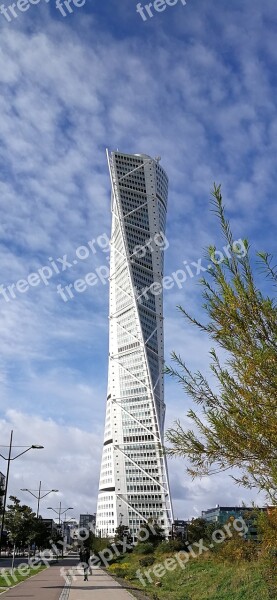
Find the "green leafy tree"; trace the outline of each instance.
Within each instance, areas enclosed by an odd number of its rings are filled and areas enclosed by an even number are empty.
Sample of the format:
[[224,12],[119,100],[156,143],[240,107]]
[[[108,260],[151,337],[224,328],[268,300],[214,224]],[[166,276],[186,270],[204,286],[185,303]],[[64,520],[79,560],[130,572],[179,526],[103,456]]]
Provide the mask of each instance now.
[[[167,440],[172,444],[168,454],[186,457],[189,461],[188,472],[194,477],[216,473],[238,466],[242,475],[235,480],[249,488],[256,486],[266,492],[271,501],[277,502],[277,369],[277,304],[257,287],[249,257],[249,245],[247,241],[243,242],[245,251],[241,252],[241,244],[235,244],[224,210],[220,186],[213,186],[213,207],[219,219],[224,238],[229,248],[229,256],[220,262],[215,260],[216,247],[208,248],[208,258],[213,264],[212,268],[201,281],[204,303],[203,307],[208,319],[208,323],[201,323],[183,308],[178,307],[188,322],[209,336],[227,355],[227,360],[223,365],[214,347],[210,352],[212,361],[210,367],[218,387],[214,390],[201,372],[193,373],[181,357],[173,353],[174,366],[166,368],[166,372],[178,380],[188,395],[197,405],[197,412],[191,408],[188,413],[193,429],[185,430],[179,420],[167,433]],[[272,256],[266,253],[258,253],[258,263],[267,283],[277,284],[277,272],[272,263]]]
[[24,547],[33,542],[36,534],[36,527],[37,525],[36,516],[32,509],[26,505],[21,505],[20,500],[14,496],[10,496],[11,504],[6,508],[8,508],[5,519],[5,526],[16,547]]
[[92,551],[96,556],[102,551],[107,548],[111,547],[111,542],[110,538],[102,537],[100,537],[93,535],[91,539],[91,544],[90,548]]
[[165,535],[164,531],[160,525],[153,519],[149,519],[148,523],[144,523],[141,530],[138,535],[138,539],[146,542],[156,547],[158,545],[165,540]]
[[191,520],[188,524],[187,531],[187,541],[191,544],[195,542],[199,542],[200,539],[202,539],[206,542],[210,542],[213,532],[218,528],[218,524],[214,523],[208,522],[204,519],[200,518],[196,518]]
[[121,524],[116,528],[115,533],[115,543],[119,542],[126,543],[129,545],[132,544],[132,537],[129,529],[128,526],[124,525],[125,524]]
[[50,539],[52,539],[51,534],[48,527],[47,526],[43,521],[41,517],[37,518],[39,519],[36,519],[34,530],[34,535],[33,540],[37,548],[41,550],[50,547]]
[[52,532],[51,538],[53,542],[54,546],[55,545],[60,549],[62,548],[63,540],[62,532],[61,527],[58,527],[57,529]]

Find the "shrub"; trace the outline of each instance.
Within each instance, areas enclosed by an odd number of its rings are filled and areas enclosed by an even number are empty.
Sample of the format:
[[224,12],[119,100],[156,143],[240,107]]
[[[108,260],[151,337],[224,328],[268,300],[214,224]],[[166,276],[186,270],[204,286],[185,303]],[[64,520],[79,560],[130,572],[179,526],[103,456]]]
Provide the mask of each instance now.
[[101,551],[111,546],[111,540],[107,538],[101,538],[94,536],[93,535],[91,542],[91,550],[96,554]]
[[273,599],[277,598],[277,507],[270,507],[266,513],[260,513],[258,517],[258,529],[261,539],[261,555],[264,575],[269,589],[269,598]]
[[251,541],[247,541],[240,537],[235,537],[232,539],[227,541],[215,549],[220,559],[224,558],[229,561],[240,560],[252,561],[258,558],[259,546],[257,542]]
[[273,550],[273,551],[277,550],[277,507],[270,507],[267,512],[262,512],[258,513],[257,523],[258,529],[262,543],[263,552],[267,553],[269,551]]
[[177,552],[186,549],[186,546],[184,542],[180,540],[169,540],[171,541],[163,542],[157,546],[156,552],[160,554],[164,554],[173,552]]
[[112,575],[116,575],[114,576],[119,577],[125,578],[128,576],[129,572],[129,563],[125,563],[117,564],[119,563],[115,563],[108,567],[108,569]]
[[[160,543],[165,540],[165,534],[163,530],[159,524],[153,519],[151,518],[148,522],[144,524],[142,528],[138,534],[138,540],[142,540],[146,541],[146,540],[156,546]],[[145,534],[147,534],[146,536],[145,538]]]
[[154,557],[152,556],[146,556],[139,560],[139,563],[141,567],[147,567],[152,565],[155,561]]
[[137,553],[138,554],[152,554],[154,551],[154,546],[152,543],[148,542],[143,542],[145,543],[138,543],[134,548],[133,552]]

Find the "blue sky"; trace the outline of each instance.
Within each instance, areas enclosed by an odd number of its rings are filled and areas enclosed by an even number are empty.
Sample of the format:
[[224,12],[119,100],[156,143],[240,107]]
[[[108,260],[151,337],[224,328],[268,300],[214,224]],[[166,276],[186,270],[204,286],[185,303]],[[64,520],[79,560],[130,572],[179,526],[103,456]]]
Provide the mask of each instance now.
[[[222,184],[225,203],[236,239],[249,237],[253,250],[274,251],[276,212],[276,153],[277,137],[276,98],[276,3],[242,0],[189,0],[185,6],[180,2],[144,22],[136,11],[136,2],[130,0],[90,2],[63,19],[53,2],[41,1],[9,22],[0,14],[1,39],[0,70],[1,89],[0,132],[1,173],[0,188],[0,284],[11,285],[64,255],[73,262],[77,249],[103,234],[110,236],[110,185],[104,148],[159,155],[170,179],[165,274],[178,270],[184,261],[197,261],[203,254],[203,248],[213,243],[222,249],[223,243],[214,218],[209,209],[209,194],[214,181]],[[71,268],[8,302],[0,295],[0,427],[2,444],[7,443],[11,426],[15,431],[15,443],[43,443],[46,449],[38,456],[34,451],[12,465],[10,490],[17,494],[20,487],[35,487],[41,478],[46,488],[59,488],[62,501],[78,511],[95,511],[104,420],[107,374],[108,332],[108,285],[98,285],[65,303],[56,292],[58,283],[70,283],[107,263],[105,252],[100,248]],[[198,314],[202,306],[197,278],[189,279],[183,287],[165,292],[165,341],[167,361],[172,350],[180,351],[192,368],[208,371],[210,342],[183,322],[175,307],[180,303]],[[234,486],[227,475],[191,482],[186,475],[184,461],[168,461],[175,511],[179,518],[198,514],[201,510],[218,503],[230,504],[256,499],[256,495]],[[167,427],[178,417],[185,423],[190,402],[176,383],[169,381],[166,387]]]

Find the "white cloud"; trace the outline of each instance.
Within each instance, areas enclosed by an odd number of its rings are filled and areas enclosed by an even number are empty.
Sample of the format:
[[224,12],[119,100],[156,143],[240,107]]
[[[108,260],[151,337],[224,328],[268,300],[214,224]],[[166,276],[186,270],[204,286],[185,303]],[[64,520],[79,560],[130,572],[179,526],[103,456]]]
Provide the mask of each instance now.
[[[42,419],[34,415],[29,415],[13,410],[8,410],[5,419],[0,421],[0,428],[2,443],[9,444],[10,429],[14,429],[14,445],[26,445],[39,444],[44,446],[44,450],[32,450],[22,457],[15,460],[12,464],[10,474],[9,495],[15,495],[34,508],[37,504],[28,493],[19,492],[21,488],[37,489],[41,479],[44,489],[60,489],[59,495],[52,495],[41,504],[41,512],[44,517],[50,517],[50,511],[47,511],[47,506],[57,507],[61,500],[64,507],[73,506],[72,515],[79,517],[80,512],[88,512],[95,511],[102,437],[94,433],[88,433],[77,427],[60,426],[51,419]],[[15,448],[12,455],[16,454]]]

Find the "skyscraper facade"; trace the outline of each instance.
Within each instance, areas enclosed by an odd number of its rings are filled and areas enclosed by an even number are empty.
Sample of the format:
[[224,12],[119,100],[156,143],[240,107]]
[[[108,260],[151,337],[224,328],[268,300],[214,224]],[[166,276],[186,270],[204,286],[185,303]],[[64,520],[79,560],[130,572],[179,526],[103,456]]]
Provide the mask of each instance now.
[[169,533],[173,520],[166,461],[162,451],[165,413],[163,369],[164,356],[163,321],[163,298],[162,287],[164,251],[167,246],[165,232],[168,186],[168,178],[158,161],[146,155],[129,155],[118,152],[107,153],[112,187],[111,211],[112,216],[111,251],[110,255],[109,360],[107,406],[97,511],[96,530],[104,536],[112,537],[119,523],[128,526],[134,538],[145,522],[153,518]]

